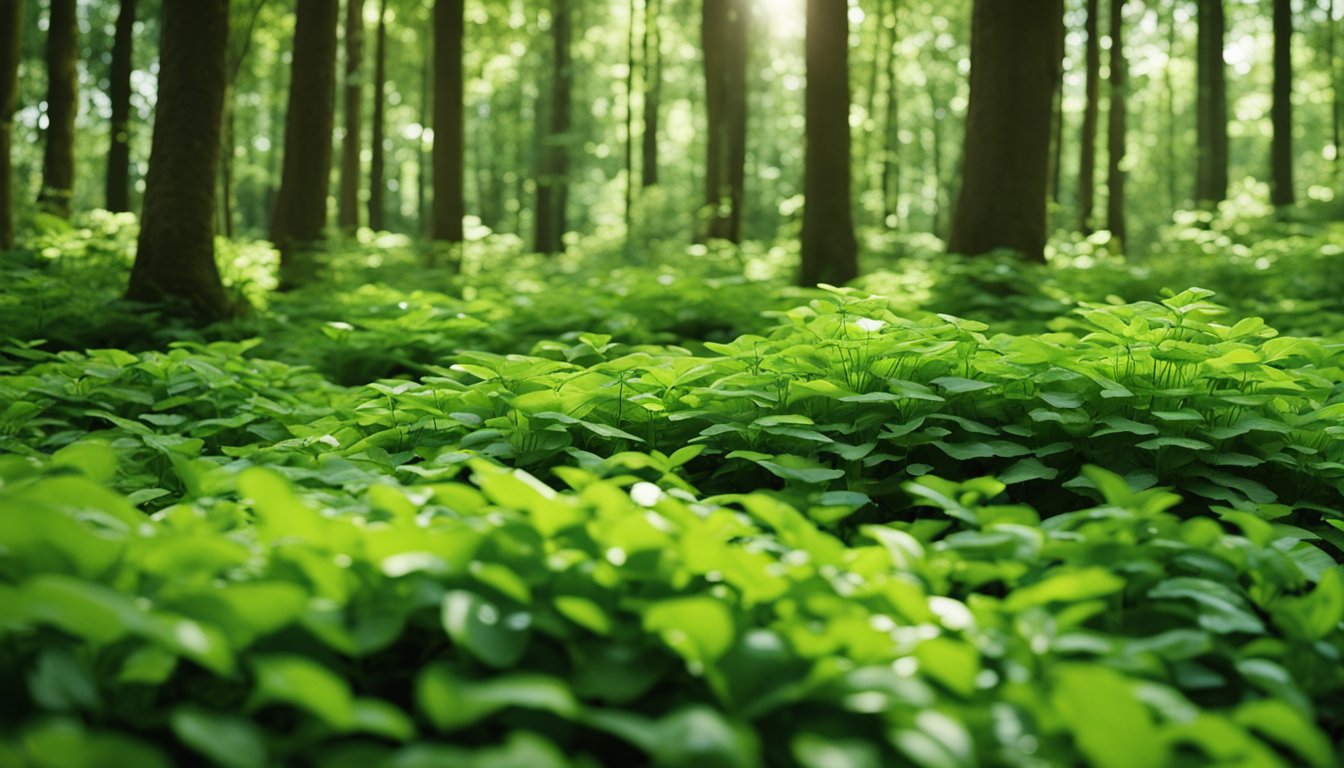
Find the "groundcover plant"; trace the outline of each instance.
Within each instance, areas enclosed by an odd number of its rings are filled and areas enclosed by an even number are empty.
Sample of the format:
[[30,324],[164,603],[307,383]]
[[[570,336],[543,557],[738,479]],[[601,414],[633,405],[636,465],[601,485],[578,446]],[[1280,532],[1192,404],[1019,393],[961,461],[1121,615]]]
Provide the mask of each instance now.
[[[1036,334],[994,333],[986,323],[902,309],[900,301],[854,289],[825,289],[731,341],[686,344],[618,343],[611,334],[575,333],[535,343],[530,354],[462,350],[404,376],[339,387],[309,367],[257,355],[260,341],[178,341],[158,351],[43,352],[41,343],[10,342],[0,383],[0,541],[4,542],[0,663],[6,682],[4,760],[45,765],[169,764],[656,765],[1334,765],[1344,683],[1344,539],[1343,344],[1323,337],[1283,337],[1259,318],[1234,316],[1199,288],[1140,303],[1077,304]],[[397,337],[402,348],[447,343],[442,322],[408,307],[405,323],[312,321],[280,359]],[[361,356],[328,355],[333,372]]]

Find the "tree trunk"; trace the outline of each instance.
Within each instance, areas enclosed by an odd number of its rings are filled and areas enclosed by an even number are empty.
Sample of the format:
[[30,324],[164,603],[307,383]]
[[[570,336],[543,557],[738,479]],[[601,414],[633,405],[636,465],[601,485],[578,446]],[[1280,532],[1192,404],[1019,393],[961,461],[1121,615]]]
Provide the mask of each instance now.
[[568,192],[568,148],[570,143],[571,117],[571,81],[572,77],[570,51],[572,30],[570,0],[552,0],[553,64],[551,75],[550,119],[542,147],[543,159],[541,173],[537,183],[534,248],[539,253],[558,254],[564,251],[563,235],[566,229],[566,212]]
[[634,125],[635,47],[636,15],[637,11],[636,0],[629,0],[628,6],[629,22],[627,28],[627,70],[625,84],[625,108],[624,112],[625,130],[624,162],[625,178],[624,201],[624,219],[626,240],[628,245],[633,229],[634,209]]
[[1063,0],[1021,0],[1009,4],[998,0],[975,0],[973,15],[971,84],[963,157],[962,183],[948,247],[951,252],[974,255],[1002,248],[1018,250],[1028,260],[1043,261],[1046,238],[1046,205],[1053,92],[1061,68],[1058,36],[1063,34]]
[[464,0],[436,0],[434,23],[434,57],[435,61],[433,166],[434,172],[433,217],[431,236],[433,240],[460,243],[464,240],[463,220],[465,213],[464,190],[465,166],[464,143],[464,81],[463,72]]
[[642,145],[642,186],[647,188],[659,184],[658,154],[658,136],[660,120],[660,101],[662,81],[662,50],[659,18],[660,8],[659,0],[646,0],[642,42],[643,54],[644,98],[643,113],[644,131]]
[[750,4],[747,0],[703,0],[702,29],[706,79],[707,136],[706,203],[709,209],[707,236],[741,242],[742,207],[744,202],[747,111],[746,74]]
[[340,228],[349,235],[355,233],[360,225],[359,198],[361,175],[361,141],[363,85],[363,16],[364,0],[346,0],[345,40],[344,129],[340,177],[341,191],[338,220]]
[[373,109],[371,135],[370,190],[368,217],[370,228],[376,232],[386,230],[385,212],[386,207],[385,157],[386,59],[386,0],[380,0],[375,43],[375,63]]
[[1197,173],[1195,199],[1202,207],[1214,207],[1227,198],[1228,182],[1228,141],[1224,51],[1225,24],[1223,10],[1223,0],[1198,0],[1197,69],[1198,90],[1197,101],[1197,142],[1196,155]]
[[1100,63],[1100,41],[1099,28],[1100,0],[1087,0],[1085,28],[1086,41],[1086,101],[1083,115],[1078,183],[1078,215],[1077,230],[1085,234],[1091,234],[1095,194],[1096,136],[1099,119]]
[[39,207],[49,213],[64,218],[71,216],[75,165],[74,152],[76,115],[78,110],[78,42],[79,32],[76,10],[76,0],[51,0],[46,55],[48,75],[47,116],[48,125],[45,136],[42,189],[38,198]]
[[335,98],[337,31],[340,13],[337,0],[298,0],[281,185],[277,198],[271,237],[281,253],[280,284],[282,289],[294,288],[311,281],[315,275],[315,248],[322,241],[327,218],[327,207],[330,179]]
[[898,80],[896,51],[899,33],[900,0],[895,0],[891,9],[892,21],[889,38],[885,47],[886,92],[886,110],[883,134],[884,142],[882,157],[883,199],[884,223],[893,228],[899,225],[901,184],[900,129],[899,119],[900,93]]
[[13,201],[12,140],[14,123],[13,119],[18,89],[18,72],[22,51],[22,34],[24,11],[24,0],[13,0],[0,6],[0,251],[14,248],[13,213]]
[[806,286],[821,284],[842,285],[858,275],[857,250],[852,217],[850,107],[848,60],[849,21],[846,4],[827,0],[807,0],[806,60],[807,78],[805,100],[806,121],[804,187],[805,200],[802,227],[800,284]]
[[[1174,80],[1171,66],[1163,67],[1163,78],[1166,108],[1167,127],[1166,156],[1169,207],[1174,211],[1180,203],[1178,196],[1178,172],[1176,147],[1178,138]],[[1168,61],[1174,61],[1177,37],[1177,22],[1175,18],[1175,7],[1178,0],[1173,0],[1166,34],[1166,53]]]
[[130,211],[130,153],[131,79],[133,68],[133,35],[136,13],[136,0],[120,0],[120,8],[115,30],[109,76],[109,96],[111,111],[110,133],[111,139],[107,161],[105,200],[107,210],[117,212]]
[[234,89],[231,76],[226,82],[222,124],[222,134],[220,145],[221,158],[219,171],[220,189],[219,193],[220,229],[224,236],[230,238],[234,237],[234,192],[233,157],[236,144],[236,125],[234,103]]
[[1273,129],[1271,175],[1271,203],[1279,207],[1291,205],[1295,202],[1293,163],[1293,120],[1292,113],[1293,67],[1292,58],[1293,16],[1291,0],[1273,0],[1273,24],[1274,38],[1273,61],[1273,99],[1271,112]]
[[[1066,75],[1061,64],[1061,71],[1056,83],[1053,99],[1053,122],[1051,138],[1051,152],[1049,198],[1054,205],[1058,206],[1062,199],[1063,160],[1066,128],[1067,124],[1065,112],[1065,83]],[[1065,59],[1066,35],[1061,35],[1059,40],[1060,48],[1059,55],[1062,63]]]
[[1108,131],[1108,186],[1107,225],[1113,238],[1122,250],[1127,240],[1125,197],[1126,173],[1124,163],[1126,154],[1127,108],[1127,88],[1128,66],[1124,50],[1123,21],[1125,0],[1110,0],[1110,30],[1111,38],[1110,59]]
[[214,227],[216,178],[226,80],[229,19],[228,0],[163,0],[159,86],[141,229],[127,296],[132,301],[168,303],[169,309],[205,323],[230,316],[232,309],[222,286],[214,257]]
[[1336,4],[1335,0],[1327,0],[1327,50],[1328,68],[1331,86],[1331,139],[1333,172],[1338,175],[1341,162],[1341,104],[1339,82],[1339,73],[1337,67],[1337,39]]

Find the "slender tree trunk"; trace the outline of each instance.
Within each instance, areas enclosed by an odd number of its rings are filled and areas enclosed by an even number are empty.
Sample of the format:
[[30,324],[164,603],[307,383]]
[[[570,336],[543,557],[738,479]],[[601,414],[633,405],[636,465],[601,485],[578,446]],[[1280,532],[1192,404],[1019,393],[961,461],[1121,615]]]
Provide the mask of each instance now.
[[1100,0],[1087,0],[1086,17],[1086,98],[1082,124],[1078,185],[1078,216],[1077,229],[1086,234],[1091,232],[1095,193],[1096,138],[1099,119],[1100,77],[1100,39],[1099,30]]
[[[886,0],[878,0],[873,17],[875,21],[873,44],[866,95],[865,116],[866,125],[863,135],[863,163],[861,176],[869,189],[882,196],[884,183],[881,157],[885,149],[885,141],[879,129],[878,105],[881,75],[884,70],[885,57],[882,50],[885,37],[887,9]],[[879,208],[877,225],[882,227],[885,223],[885,211]]]
[[24,13],[24,0],[13,0],[0,5],[0,251],[12,249],[14,245],[13,212],[14,184],[12,165],[12,143],[15,106],[18,89],[18,72],[22,51],[22,33]]
[[1291,0],[1273,0],[1273,13],[1274,48],[1273,53],[1273,99],[1271,111],[1273,128],[1271,174],[1271,203],[1279,207],[1292,205],[1295,201],[1293,164],[1293,118],[1292,113],[1293,67],[1292,57],[1293,17]]
[[642,42],[643,48],[644,103],[643,114],[644,130],[642,148],[642,186],[647,188],[659,184],[658,151],[658,137],[660,121],[660,101],[662,82],[662,59],[660,21],[660,0],[646,0]]
[[434,26],[435,32],[434,55],[435,60],[434,113],[435,140],[433,150],[434,181],[432,239],[460,244],[464,239],[463,219],[465,214],[464,189],[464,83],[463,70],[464,0],[436,0]]
[[48,74],[47,117],[48,125],[45,138],[42,188],[38,200],[39,207],[51,214],[65,218],[71,216],[75,166],[75,122],[78,109],[78,41],[79,33],[76,11],[76,0],[51,0],[46,55]]
[[1333,172],[1337,177],[1341,164],[1340,152],[1342,143],[1341,132],[1341,109],[1337,49],[1337,39],[1336,4],[1335,0],[1327,0],[1327,54],[1331,88],[1331,129],[1332,165]]
[[419,110],[420,110],[421,135],[417,137],[417,232],[426,237],[432,236],[432,210],[430,206],[429,183],[432,150],[425,152],[424,127],[432,124],[434,107],[433,100],[434,57],[424,57],[421,73]]
[[205,323],[226,317],[233,311],[222,286],[214,257],[215,189],[225,89],[229,22],[228,0],[163,0],[159,87],[142,222],[127,298],[139,302],[169,302],[169,308]]
[[[1065,138],[1067,123],[1065,115],[1065,73],[1061,65],[1060,76],[1056,82],[1053,100],[1053,123],[1051,139],[1050,194],[1050,201],[1057,206],[1062,202],[1062,173]],[[1065,59],[1066,36],[1061,35],[1059,40],[1060,48],[1059,55],[1062,63]]]
[[296,26],[281,186],[277,198],[271,237],[281,252],[280,286],[284,289],[299,287],[315,277],[315,246],[322,241],[327,218],[327,206],[330,181],[336,76],[337,31],[340,14],[337,0],[297,0]]
[[886,59],[885,63],[887,92],[885,121],[883,133],[884,139],[882,162],[884,222],[894,228],[900,225],[901,167],[900,111],[900,84],[897,77],[897,62],[896,51],[899,38],[900,0],[893,0],[892,23],[885,51]]
[[107,160],[105,202],[107,210],[117,212],[130,211],[130,155],[131,79],[133,68],[133,35],[136,13],[136,0],[120,0],[120,7],[115,29],[109,76],[109,97],[111,109],[110,135],[111,139]]
[[1053,93],[1060,69],[1058,36],[1063,34],[1063,0],[1018,0],[1010,4],[999,0],[975,0],[973,15],[971,86],[963,158],[962,183],[948,247],[951,252],[974,255],[1005,247],[1018,251],[1027,259],[1043,262],[1046,237],[1046,201],[1048,190],[1049,142]]
[[220,230],[229,239],[234,236],[234,184],[233,163],[236,144],[236,124],[234,104],[234,88],[230,77],[226,83],[222,122],[222,135],[220,143],[221,158],[219,168],[220,192],[219,190]]
[[376,232],[386,230],[385,211],[386,207],[385,155],[386,149],[385,129],[386,90],[386,0],[379,0],[378,21],[376,30],[374,87],[371,135],[370,190],[368,214],[369,227]]
[[634,170],[634,112],[635,70],[636,58],[635,49],[636,15],[637,11],[636,0],[629,0],[628,6],[629,20],[627,31],[627,70],[625,84],[625,108],[624,112],[625,128],[624,164],[625,176],[624,204],[625,232],[628,245],[634,225],[634,189],[635,185]]
[[745,170],[747,117],[746,76],[751,4],[745,0],[703,0],[702,28],[707,90],[706,102],[708,126],[706,178],[706,203],[709,208],[708,236],[741,242],[742,211],[745,195]]
[[537,184],[534,248],[539,253],[558,254],[564,251],[563,236],[566,230],[566,214],[568,191],[569,153],[571,122],[571,91],[572,65],[570,55],[572,28],[570,0],[552,0],[553,64],[551,75],[550,119],[542,148],[543,158],[541,175]]
[[[1169,207],[1174,212],[1180,204],[1178,189],[1177,142],[1178,137],[1174,79],[1171,66],[1163,67],[1163,77],[1166,105],[1167,130],[1166,159]],[[1174,12],[1177,0],[1173,0],[1171,14],[1168,20],[1166,47],[1167,61],[1175,61],[1175,56],[1177,37],[1177,23]]]
[[344,130],[340,176],[341,190],[339,210],[339,227],[347,233],[352,235],[360,225],[359,196],[361,178],[363,69],[364,0],[346,0],[345,41]]
[[1114,240],[1118,242],[1120,249],[1124,248],[1127,242],[1125,194],[1126,171],[1124,166],[1126,153],[1128,65],[1124,49],[1124,0],[1110,0],[1110,33],[1111,37],[1110,60],[1108,130],[1108,185],[1107,226]]
[[[1054,123],[1050,130],[1050,202],[1058,206],[1064,195],[1064,132],[1067,128],[1067,122],[1064,118],[1064,77],[1059,77],[1059,85],[1055,90]],[[1063,59],[1063,51],[1060,51],[1060,59]]]
[[1224,53],[1225,25],[1222,0],[1198,0],[1197,69],[1198,88],[1197,105],[1197,174],[1195,200],[1203,207],[1213,207],[1226,199],[1228,187],[1228,146],[1226,80]]
[[850,106],[848,55],[849,20],[846,4],[827,0],[807,0],[806,60],[807,78],[805,101],[806,120],[804,188],[805,200],[802,227],[800,285],[809,286],[823,283],[842,285],[858,275],[857,247],[852,216]]

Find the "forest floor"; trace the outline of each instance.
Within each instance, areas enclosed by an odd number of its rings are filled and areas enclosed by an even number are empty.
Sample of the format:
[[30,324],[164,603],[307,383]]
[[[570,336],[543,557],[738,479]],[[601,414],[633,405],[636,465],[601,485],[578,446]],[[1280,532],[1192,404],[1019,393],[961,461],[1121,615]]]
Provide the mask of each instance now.
[[1124,261],[1085,239],[1057,242],[1050,266],[947,257],[928,238],[869,238],[865,276],[844,290],[789,288],[790,247],[635,248],[594,240],[555,260],[521,256],[504,240],[472,244],[461,274],[427,267],[414,245],[395,237],[333,247],[323,284],[273,295],[274,253],[263,244],[220,242],[226,282],[255,308],[243,318],[196,332],[116,300],[129,268],[133,221],[101,214],[0,257],[0,464],[0,684],[0,765],[348,765],[972,766],[1336,765],[1344,749],[1344,246],[1344,226],[1243,216],[1174,226],[1155,256]]

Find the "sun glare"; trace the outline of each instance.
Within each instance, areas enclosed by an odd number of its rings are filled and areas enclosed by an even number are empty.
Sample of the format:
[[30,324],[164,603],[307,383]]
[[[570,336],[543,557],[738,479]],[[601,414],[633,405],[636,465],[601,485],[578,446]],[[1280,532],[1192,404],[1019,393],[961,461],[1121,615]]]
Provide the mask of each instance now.
[[754,0],[754,10],[770,31],[772,35],[778,38],[800,38],[805,34],[806,24],[806,0]]

